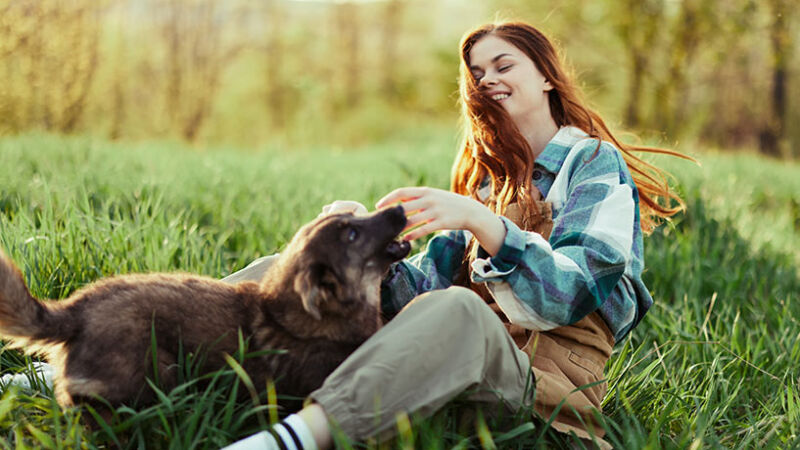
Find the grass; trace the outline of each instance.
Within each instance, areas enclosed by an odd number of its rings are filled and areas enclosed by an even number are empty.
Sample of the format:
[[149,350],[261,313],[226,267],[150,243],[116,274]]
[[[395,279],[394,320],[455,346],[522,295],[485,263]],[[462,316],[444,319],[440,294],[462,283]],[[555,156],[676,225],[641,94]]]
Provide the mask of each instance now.
[[[658,161],[675,172],[689,210],[646,239],[646,281],[656,297],[655,305],[630,337],[617,345],[607,370],[610,388],[604,406],[609,441],[619,448],[800,448],[800,275],[799,167],[749,155],[699,154],[703,167],[672,160]],[[272,148],[255,151],[199,150],[172,143],[123,144],[82,138],[31,135],[0,140],[0,246],[22,269],[34,296],[59,299],[89,282],[112,274],[145,271],[183,271],[221,277],[238,269],[256,257],[279,250],[300,225],[315,217],[323,204],[346,197],[369,205],[396,186],[422,184],[446,187],[455,140],[444,133],[424,141],[409,139],[351,151],[320,149],[284,153]],[[11,388],[0,397],[0,446],[7,448],[215,448],[250,433],[274,419],[268,394],[237,401],[237,393],[247,388],[233,366],[199,380],[187,362],[186,382],[171,392],[161,392],[161,403],[139,411],[122,407],[108,427],[93,431],[81,425],[82,410],[61,410],[45,387],[28,393]],[[458,400],[430,418],[400,417],[397,438],[387,443],[339,441],[340,447],[437,448],[560,448],[570,444],[524,412],[512,418],[478,414]],[[2,372],[20,371],[31,360],[7,349],[0,354]]]

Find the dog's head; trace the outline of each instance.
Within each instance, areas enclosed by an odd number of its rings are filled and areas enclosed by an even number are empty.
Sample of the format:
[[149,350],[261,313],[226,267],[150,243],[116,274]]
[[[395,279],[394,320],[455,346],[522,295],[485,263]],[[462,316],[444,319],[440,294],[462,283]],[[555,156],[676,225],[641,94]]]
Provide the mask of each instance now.
[[293,288],[301,298],[305,310],[318,320],[325,315],[348,316],[354,309],[363,308],[365,303],[379,309],[380,293],[380,281],[392,263],[405,257],[411,248],[408,242],[395,240],[407,223],[402,207],[398,206],[359,216],[348,213],[327,215],[319,218],[300,229],[281,257],[288,258],[287,267],[294,275]]

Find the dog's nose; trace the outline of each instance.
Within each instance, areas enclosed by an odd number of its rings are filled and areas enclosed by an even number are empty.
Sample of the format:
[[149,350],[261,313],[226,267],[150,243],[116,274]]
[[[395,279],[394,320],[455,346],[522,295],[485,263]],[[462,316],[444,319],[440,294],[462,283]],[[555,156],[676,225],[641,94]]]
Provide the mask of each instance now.
[[405,215],[405,211],[401,205],[399,205],[386,209],[384,213],[386,214],[391,221],[399,224],[400,225],[405,226],[407,219]]

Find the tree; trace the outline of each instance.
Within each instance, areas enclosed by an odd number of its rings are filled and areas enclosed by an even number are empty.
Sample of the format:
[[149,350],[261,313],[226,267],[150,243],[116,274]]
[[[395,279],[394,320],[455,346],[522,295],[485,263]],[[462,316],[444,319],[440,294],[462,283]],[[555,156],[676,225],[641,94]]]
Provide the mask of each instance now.
[[768,115],[759,136],[760,149],[763,153],[774,156],[788,155],[787,129],[787,88],[789,64],[792,45],[792,36],[789,28],[790,0],[770,0],[767,2],[772,20],[769,29],[769,35],[771,47],[771,90],[769,98],[770,107]]
[[384,12],[384,19],[382,23],[382,59],[383,77],[381,86],[384,96],[388,99],[393,100],[397,100],[397,81],[396,76],[398,65],[397,57],[398,55],[398,43],[401,30],[403,14],[405,5],[403,0],[389,0],[386,4]]
[[334,9],[337,35],[341,37],[342,50],[340,54],[343,55],[341,66],[344,70],[343,82],[344,86],[344,108],[349,109],[355,108],[360,101],[361,93],[360,33],[359,6],[352,2],[346,1],[337,4]]
[[651,68],[651,62],[659,31],[665,19],[664,14],[664,0],[625,0],[617,17],[619,21],[617,28],[619,34],[626,46],[630,60],[629,72],[627,105],[625,111],[625,124],[630,127],[637,127],[641,125],[641,106],[644,102],[643,90],[645,77]]
[[211,112],[215,96],[218,90],[223,69],[237,54],[242,48],[240,44],[225,45],[224,34],[226,22],[222,17],[235,20],[237,16],[229,11],[218,10],[219,2],[212,0],[166,0],[163,4],[164,17],[162,29],[162,35],[167,45],[166,60],[167,69],[166,100],[167,109],[172,121],[186,140],[194,141]]
[[0,123],[13,130],[36,127],[67,133],[74,131],[85,113],[88,95],[92,87],[99,62],[98,47],[101,24],[98,16],[105,2],[94,2],[90,0],[78,0],[64,4],[51,0],[31,1],[9,2],[0,7],[0,55],[5,67],[4,87],[0,91],[1,103],[7,103],[10,115],[0,118]]
[[266,74],[267,80],[266,101],[273,127],[283,129],[286,125],[288,113],[287,106],[288,95],[283,77],[282,70],[285,64],[285,48],[283,35],[284,31],[285,12],[280,0],[268,0],[265,12],[268,29],[266,39]]
[[680,10],[673,26],[667,59],[667,68],[656,90],[655,108],[655,125],[671,136],[676,136],[683,130],[680,121],[685,120],[685,109],[687,102],[689,82],[688,71],[694,62],[701,42],[708,38],[709,32],[713,18],[713,0],[683,0],[680,5]]

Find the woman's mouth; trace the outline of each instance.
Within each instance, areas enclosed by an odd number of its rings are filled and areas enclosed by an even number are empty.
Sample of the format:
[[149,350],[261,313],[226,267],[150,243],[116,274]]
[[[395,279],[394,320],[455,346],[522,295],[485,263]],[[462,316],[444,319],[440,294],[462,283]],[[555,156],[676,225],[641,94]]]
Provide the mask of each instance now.
[[492,99],[496,101],[501,101],[511,96],[507,93],[499,93],[491,96]]

